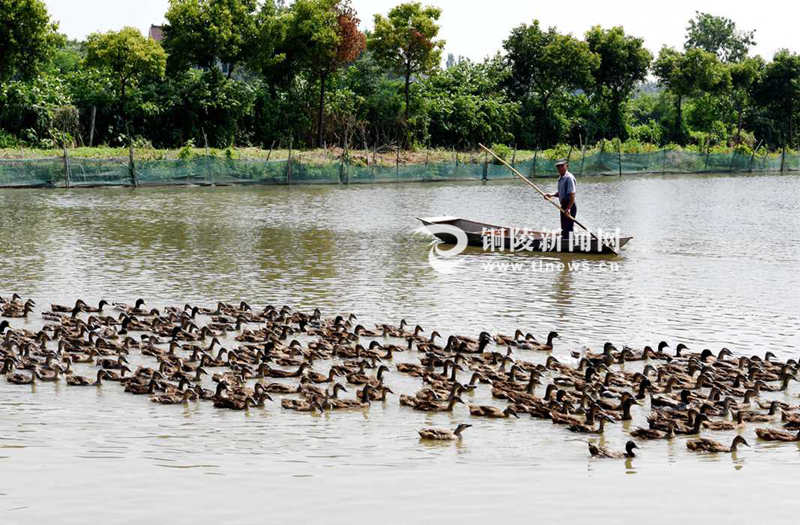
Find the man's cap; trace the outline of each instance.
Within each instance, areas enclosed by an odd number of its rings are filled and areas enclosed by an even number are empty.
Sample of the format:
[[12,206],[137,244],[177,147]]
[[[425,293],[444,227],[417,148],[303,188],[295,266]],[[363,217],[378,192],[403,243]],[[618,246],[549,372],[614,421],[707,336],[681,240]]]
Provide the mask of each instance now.
[[555,166],[565,165],[569,162],[565,159],[560,159],[555,162]]

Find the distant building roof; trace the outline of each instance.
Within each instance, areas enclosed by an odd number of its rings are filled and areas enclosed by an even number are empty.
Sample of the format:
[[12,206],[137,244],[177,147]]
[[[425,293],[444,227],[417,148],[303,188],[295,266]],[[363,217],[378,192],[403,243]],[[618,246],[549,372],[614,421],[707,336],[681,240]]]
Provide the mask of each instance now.
[[163,26],[157,25],[151,25],[149,31],[149,38],[157,42],[161,42],[163,39]]

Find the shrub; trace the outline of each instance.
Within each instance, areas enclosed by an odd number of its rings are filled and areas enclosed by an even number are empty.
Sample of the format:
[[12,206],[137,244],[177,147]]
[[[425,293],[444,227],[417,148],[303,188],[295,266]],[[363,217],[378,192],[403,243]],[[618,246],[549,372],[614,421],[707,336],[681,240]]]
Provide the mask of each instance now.
[[16,137],[9,133],[1,129],[0,130],[0,148],[15,148],[20,146],[20,141]]
[[178,157],[180,160],[187,161],[192,159],[195,155],[192,149],[195,147],[194,140],[190,139],[178,152]]
[[[512,150],[509,146],[502,144],[492,144],[491,149],[497,156],[506,161],[508,161],[511,154]],[[501,164],[495,158],[494,163],[497,164]]]

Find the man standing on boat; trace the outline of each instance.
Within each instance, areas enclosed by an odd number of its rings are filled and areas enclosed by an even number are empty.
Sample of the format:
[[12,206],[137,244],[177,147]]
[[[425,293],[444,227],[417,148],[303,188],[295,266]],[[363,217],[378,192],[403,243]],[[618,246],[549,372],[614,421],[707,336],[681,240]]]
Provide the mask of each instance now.
[[569,216],[560,213],[561,230],[562,238],[569,238],[573,232],[574,224],[574,219],[577,213],[576,198],[576,181],[574,175],[568,171],[568,162],[565,160],[558,160],[555,165],[559,175],[557,192],[546,196],[547,199],[558,198],[562,209],[569,212]]

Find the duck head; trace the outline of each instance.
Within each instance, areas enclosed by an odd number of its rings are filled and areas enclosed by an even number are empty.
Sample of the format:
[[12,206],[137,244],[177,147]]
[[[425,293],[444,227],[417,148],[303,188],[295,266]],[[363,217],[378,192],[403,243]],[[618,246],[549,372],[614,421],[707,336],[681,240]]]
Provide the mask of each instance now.
[[457,426],[453,433],[457,436],[460,436],[461,432],[466,429],[471,427],[473,425],[469,424],[466,424],[462,423]]
[[751,446],[747,443],[747,442],[744,437],[738,435],[734,437],[730,447],[732,452],[735,452],[739,444],[749,447]]

